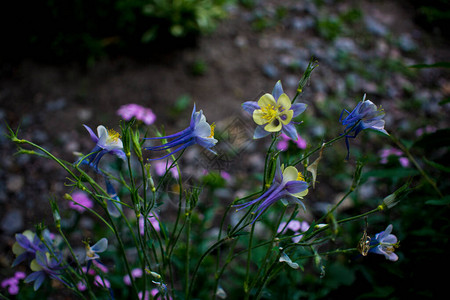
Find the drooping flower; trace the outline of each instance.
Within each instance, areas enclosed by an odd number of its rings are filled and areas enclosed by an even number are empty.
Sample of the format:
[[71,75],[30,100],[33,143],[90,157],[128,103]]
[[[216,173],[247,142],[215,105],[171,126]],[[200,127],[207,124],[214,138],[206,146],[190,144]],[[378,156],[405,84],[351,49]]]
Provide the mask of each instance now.
[[71,196],[72,201],[69,201],[69,207],[81,213],[85,211],[87,207],[88,208],[93,208],[93,204],[92,200],[88,197],[88,194],[82,191],[75,191]]
[[30,274],[25,278],[24,282],[28,283],[35,282],[33,287],[35,291],[39,289],[43,282],[47,277],[58,280],[67,286],[70,285],[64,281],[61,276],[61,271],[63,268],[61,264],[62,259],[60,254],[56,257],[51,255],[47,250],[46,252],[40,251],[36,251],[36,258],[32,261],[30,265],[30,269],[35,272]]
[[112,129],[108,130],[102,125],[98,126],[97,129],[98,136],[94,133],[90,127],[86,125],[83,125],[89,133],[92,139],[96,144],[92,151],[86,156],[77,161],[76,163],[87,164],[93,168],[98,172],[98,165],[101,159],[105,154],[109,154],[114,155],[122,159],[127,158],[123,150],[123,144],[120,138],[120,134],[113,130]]
[[[385,122],[383,118],[385,114],[383,109],[380,107],[378,108],[374,103],[369,100],[365,100],[366,95],[364,95],[363,100],[357,104],[357,105],[350,114],[348,111],[344,109],[341,114],[339,120],[340,123],[345,126],[345,140],[348,152],[347,160],[349,156],[349,145],[348,138],[355,138],[363,130],[368,129],[372,129],[388,135],[388,132],[384,128]],[[344,119],[342,118],[345,111],[348,115]]]
[[170,135],[161,137],[147,138],[148,139],[172,139],[172,140],[162,145],[158,146],[146,147],[147,150],[156,151],[162,151],[171,149],[170,153],[159,158],[153,159],[151,160],[162,159],[174,154],[194,144],[198,144],[208,150],[215,154],[217,153],[211,149],[217,143],[217,139],[214,138],[214,132],[215,124],[210,125],[206,122],[206,118],[201,110],[195,113],[195,103],[194,106],[189,127],[177,133]]
[[256,199],[243,204],[233,205],[240,210],[249,206],[259,203],[258,208],[252,213],[257,214],[253,221],[254,223],[264,211],[270,206],[279,200],[283,199],[288,200],[292,200],[296,203],[301,204],[305,210],[304,204],[300,201],[308,192],[308,185],[305,181],[301,173],[293,166],[289,166],[283,170],[282,169],[277,160],[275,175],[272,183],[268,190],[264,192],[261,196]]
[[122,105],[117,112],[119,116],[120,116],[125,120],[129,120],[134,117],[138,120],[143,122],[144,124],[149,125],[153,124],[156,119],[156,117],[152,110],[150,109],[137,104],[132,103],[130,104]]
[[272,94],[266,93],[257,101],[248,101],[242,104],[243,109],[252,115],[254,121],[257,125],[254,135],[254,139],[262,138],[274,132],[281,132],[283,133],[293,140],[297,140],[297,132],[294,124],[293,119],[302,113],[306,109],[307,105],[303,103],[296,103],[292,104],[290,98],[284,93],[281,82],[279,80],[275,85]]
[[375,238],[370,241],[370,245],[373,246],[369,251],[369,253],[373,253],[383,255],[385,256],[385,258],[391,261],[398,261],[398,256],[394,252],[395,248],[399,247],[398,240],[396,236],[391,233],[393,228],[392,224],[387,226],[386,230],[379,233],[375,235]]

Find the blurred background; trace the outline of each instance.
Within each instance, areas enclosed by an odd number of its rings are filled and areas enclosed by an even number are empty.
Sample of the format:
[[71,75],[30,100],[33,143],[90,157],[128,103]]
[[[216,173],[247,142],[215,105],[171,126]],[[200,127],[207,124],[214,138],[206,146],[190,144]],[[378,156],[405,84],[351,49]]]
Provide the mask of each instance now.
[[[225,126],[236,119],[249,120],[241,109],[241,102],[257,99],[263,93],[271,91],[276,81],[281,80],[286,93],[293,98],[299,80],[312,56],[319,63],[299,101],[309,104],[299,133],[312,147],[343,132],[337,122],[342,109],[351,110],[364,95],[385,110],[386,129],[409,147],[421,165],[437,183],[443,195],[448,191],[449,104],[450,90],[448,23],[450,19],[450,1],[303,0],[294,1],[254,0],[71,0],[31,1],[10,1],[2,5],[0,16],[2,45],[0,51],[0,211],[0,279],[11,274],[13,234],[32,228],[34,224],[51,217],[48,195],[59,197],[65,193],[64,172],[53,163],[34,157],[14,155],[16,147],[5,138],[5,120],[14,130],[20,126],[19,136],[41,145],[67,161],[75,161],[74,152],[87,152],[93,147],[82,123],[94,128],[101,124],[117,130],[120,118],[116,113],[122,104],[136,103],[149,108],[156,114],[156,126],[164,125],[168,133],[186,128],[193,103],[203,110],[209,121]],[[444,281],[440,268],[447,259],[449,229],[449,202],[444,200],[420,177],[412,162],[406,166],[393,156],[379,168],[381,150],[396,147],[392,141],[372,133],[353,140],[350,163],[343,162],[347,150],[342,142],[327,159],[329,169],[338,174],[353,168],[357,159],[364,159],[368,166],[363,178],[368,187],[361,189],[343,213],[351,214],[367,205],[372,206],[413,176],[419,187],[391,213],[373,220],[372,234],[382,231],[391,222],[401,242],[398,263],[387,262],[383,257],[368,258],[362,262],[348,261],[348,257],[333,259],[327,275],[322,278],[318,274],[298,275],[296,286],[285,286],[281,281],[271,288],[292,291],[289,297],[309,299],[374,298],[406,299],[412,295],[433,299]],[[328,177],[323,169],[323,188],[310,197],[317,203],[333,201],[351,176]],[[248,169],[258,172],[258,150],[254,148]],[[349,241],[357,243],[362,224],[345,229],[356,234]]]

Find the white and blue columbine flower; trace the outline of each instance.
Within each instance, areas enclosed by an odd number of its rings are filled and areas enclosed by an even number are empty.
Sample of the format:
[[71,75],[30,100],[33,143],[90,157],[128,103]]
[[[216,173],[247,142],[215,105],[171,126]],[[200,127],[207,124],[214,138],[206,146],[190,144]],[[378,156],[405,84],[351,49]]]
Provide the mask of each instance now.
[[92,140],[97,144],[92,151],[77,162],[83,164],[87,164],[92,167],[98,172],[98,165],[101,158],[106,154],[115,155],[122,159],[126,159],[126,156],[123,150],[123,144],[120,138],[120,134],[113,130],[112,129],[108,130],[102,125],[98,126],[97,129],[98,137],[88,125],[82,125],[86,128],[90,135]]
[[[347,159],[349,155],[349,147],[348,138],[355,138],[363,130],[368,129],[372,129],[388,135],[388,132],[384,128],[385,122],[383,118],[385,114],[383,109],[381,107],[377,107],[374,103],[369,100],[365,100],[366,95],[364,95],[363,100],[357,104],[357,105],[350,114],[348,111],[344,109],[341,114],[339,120],[340,123],[345,126],[345,140],[348,152]],[[342,118],[345,111],[348,115],[344,119]]]
[[370,241],[371,248],[368,253],[373,253],[383,255],[390,261],[398,261],[398,256],[394,252],[398,245],[398,240],[395,235],[391,234],[393,227],[391,224],[387,226],[386,230],[379,233],[375,235],[375,239]]
[[214,138],[214,131],[215,125],[208,124],[202,110],[195,112],[195,103],[191,117],[190,126],[187,128],[177,133],[170,135],[161,137],[147,138],[148,139],[173,139],[159,146],[146,147],[147,150],[158,151],[171,150],[170,153],[161,157],[155,159],[163,159],[192,145],[197,144],[201,146],[215,154],[217,153],[211,149],[217,143],[217,139]]
[[254,200],[242,204],[234,205],[236,207],[240,210],[249,206],[259,203],[259,205],[253,214],[257,214],[253,221],[254,223],[267,208],[279,200],[283,199],[288,201],[293,200],[294,202],[300,204],[305,210],[304,204],[300,201],[308,192],[308,185],[305,181],[301,173],[293,166],[288,166],[283,170],[280,166],[277,160],[275,175],[272,183],[268,190],[264,192],[261,196]]
[[255,130],[253,139],[262,138],[274,132],[281,132],[283,133],[293,140],[297,140],[298,136],[293,119],[305,111],[307,105],[303,103],[296,103],[292,104],[288,96],[284,93],[281,82],[279,80],[275,85],[272,94],[266,93],[257,101],[248,101],[242,104],[243,109],[252,115],[254,122],[258,125]]

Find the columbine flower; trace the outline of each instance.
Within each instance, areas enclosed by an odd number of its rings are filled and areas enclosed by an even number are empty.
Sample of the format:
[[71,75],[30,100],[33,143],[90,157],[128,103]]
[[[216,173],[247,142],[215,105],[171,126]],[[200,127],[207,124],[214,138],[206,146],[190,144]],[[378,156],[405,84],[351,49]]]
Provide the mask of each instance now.
[[210,149],[218,142],[214,137],[214,132],[215,124],[210,125],[206,122],[206,118],[201,110],[195,113],[195,104],[191,117],[190,126],[187,128],[175,134],[161,137],[149,138],[147,139],[174,139],[160,146],[147,147],[146,150],[157,151],[161,151],[173,149],[170,153],[156,159],[162,159],[167,157],[194,144],[198,144],[215,154],[217,153]]
[[301,204],[305,210],[303,203],[299,199],[303,198],[307,193],[308,184],[304,180],[302,175],[294,166],[289,166],[283,170],[280,167],[279,162],[277,162],[275,174],[272,184],[269,189],[258,198],[247,203],[237,205],[233,205],[239,210],[257,203],[260,203],[257,209],[252,213],[258,213],[253,221],[253,222],[270,206],[277,201],[283,199],[290,200],[294,200],[295,202]]
[[127,104],[122,106],[121,106],[117,112],[119,116],[120,116],[125,120],[129,120],[134,117],[138,120],[143,122],[144,124],[149,125],[153,124],[156,119],[156,117],[152,110],[148,108],[146,108],[137,104]]
[[[372,129],[388,135],[387,131],[384,129],[385,121],[382,119],[385,115],[384,111],[381,107],[377,108],[377,106],[369,100],[365,100],[366,95],[364,95],[363,100],[357,104],[357,105],[350,114],[348,111],[344,109],[341,114],[339,121],[342,125],[346,126],[345,129],[345,140],[348,152],[347,160],[349,156],[349,145],[348,138],[354,138],[363,130],[368,129]],[[345,112],[348,114],[346,118],[342,119],[343,113]]]
[[[17,256],[12,265],[14,267],[23,261],[28,260],[30,261],[34,259],[36,255],[36,252],[41,251],[45,251],[48,249],[45,245],[35,233],[29,230],[25,230],[22,234],[15,234],[16,241],[13,245],[12,249],[13,253]],[[52,240],[50,236],[50,232],[47,230],[43,230],[43,236],[49,246],[52,244]]]
[[[81,164],[87,164],[94,168],[98,173],[98,165],[101,158],[106,154],[110,154],[115,155],[122,159],[127,158],[123,150],[123,144],[120,138],[120,134],[113,130],[112,129],[108,130],[102,125],[98,126],[97,129],[98,136],[93,132],[91,128],[86,125],[82,125],[86,128],[90,135],[92,140],[97,144],[92,151],[85,157],[81,159]],[[76,163],[80,163],[80,159],[79,161]]]
[[375,235],[375,239],[371,240],[370,243],[371,246],[376,246],[369,250],[370,253],[374,253],[384,255],[388,260],[393,261],[398,261],[398,256],[394,253],[395,249],[399,246],[397,238],[395,235],[391,234],[393,227],[390,223],[386,229],[386,230],[379,233]]
[[24,281],[27,283],[34,282],[34,287],[33,285],[35,291],[39,289],[46,277],[58,280],[64,284],[68,286],[69,284],[62,280],[61,275],[62,266],[60,266],[61,262],[61,257],[57,257],[51,256],[49,252],[37,251],[36,254],[36,258],[32,261],[30,265],[30,269],[34,272],[27,276]]
[[278,81],[273,89],[272,94],[266,93],[257,101],[248,101],[242,104],[244,110],[251,114],[256,124],[258,125],[255,131],[254,136],[255,139],[261,138],[266,136],[273,132],[281,132],[285,134],[293,140],[297,140],[297,132],[292,119],[301,114],[305,110],[307,105],[303,103],[298,103],[292,104],[290,99],[284,92],[280,81]]
[[96,260],[100,258],[101,257],[97,254],[103,252],[107,249],[108,245],[108,240],[105,238],[101,238],[97,243],[92,246],[90,246],[88,242],[84,242],[86,246],[86,259],[88,262],[88,269],[89,271],[89,267],[92,260]]

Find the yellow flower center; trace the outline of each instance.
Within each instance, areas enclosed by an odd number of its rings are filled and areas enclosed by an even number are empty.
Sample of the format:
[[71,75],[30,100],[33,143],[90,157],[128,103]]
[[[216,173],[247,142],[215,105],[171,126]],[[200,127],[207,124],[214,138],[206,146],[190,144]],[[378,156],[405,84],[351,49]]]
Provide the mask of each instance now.
[[120,134],[114,130],[113,129],[109,129],[108,132],[108,138],[113,142],[117,142],[119,140],[120,136]]
[[266,122],[270,122],[278,116],[278,108],[271,104],[269,104],[264,107],[261,107],[261,112],[262,110],[263,114],[262,118],[266,120],[268,121]]
[[214,138],[214,134],[215,126],[216,126],[214,122],[212,125],[211,123],[211,127],[210,125],[211,129],[210,136],[207,137],[209,138]]
[[297,179],[295,180],[300,181],[305,181],[304,177],[301,172],[298,172]]

